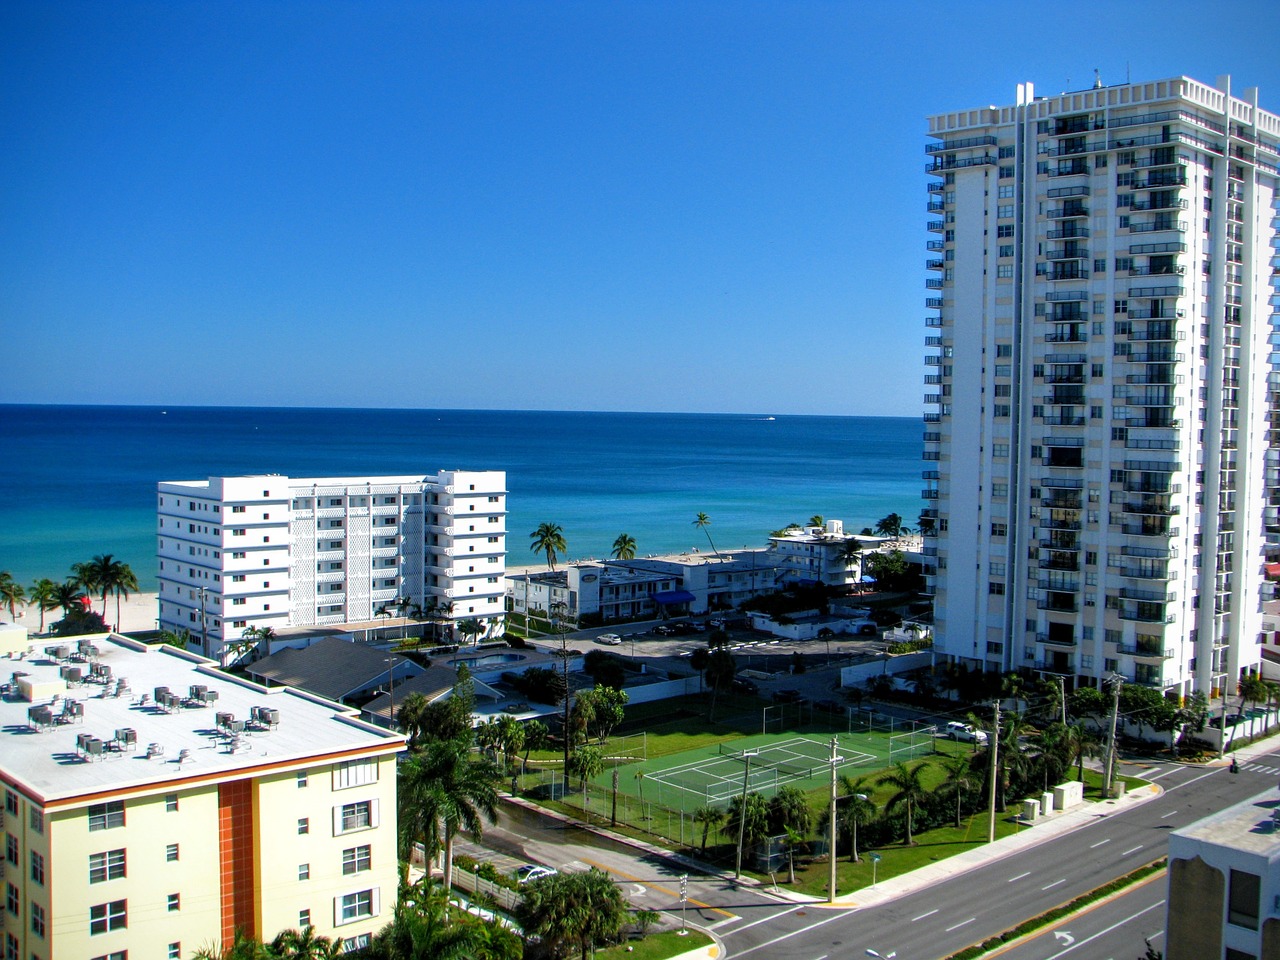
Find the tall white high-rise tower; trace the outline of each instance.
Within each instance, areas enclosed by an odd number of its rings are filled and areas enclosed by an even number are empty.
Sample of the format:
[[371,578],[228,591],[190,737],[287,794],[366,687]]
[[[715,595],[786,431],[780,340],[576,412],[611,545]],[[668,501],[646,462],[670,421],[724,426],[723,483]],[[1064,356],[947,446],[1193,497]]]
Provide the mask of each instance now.
[[939,652],[956,661],[990,670],[1031,669],[1089,686],[1113,673],[1160,690],[1213,692],[1258,663],[1263,561],[1269,341],[1274,310],[1280,117],[1260,110],[1254,88],[1233,96],[1228,77],[1213,86],[1180,77],[1037,98],[1030,84],[1018,86],[1016,104],[943,113],[929,118],[929,346],[925,428],[926,552],[937,556],[927,580],[934,589]]

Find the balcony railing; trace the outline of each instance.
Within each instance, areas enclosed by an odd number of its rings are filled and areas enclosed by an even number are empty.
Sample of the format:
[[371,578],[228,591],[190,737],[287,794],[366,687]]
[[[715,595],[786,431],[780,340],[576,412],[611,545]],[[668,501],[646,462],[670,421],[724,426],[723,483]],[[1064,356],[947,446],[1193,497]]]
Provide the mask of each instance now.
[[994,165],[998,162],[994,155],[984,155],[975,157],[940,159],[925,165],[925,172],[935,174],[950,170],[981,165]]
[[1060,539],[1038,540],[1038,545],[1041,549],[1062,552],[1078,552],[1082,549],[1077,542]]
[[1158,232],[1163,231],[1175,231],[1185,233],[1188,229],[1187,221],[1176,221],[1156,220],[1143,223],[1130,223],[1128,228],[1130,233]]
[[1065,647],[1074,647],[1078,645],[1078,639],[1073,636],[1064,636],[1060,635],[1056,637],[1047,633],[1038,633],[1036,636],[1036,643]]
[[1182,363],[1185,359],[1185,354],[1166,350],[1150,350],[1145,352],[1131,353],[1128,357],[1129,362],[1138,363]]
[[956,140],[944,141],[926,144],[926,154],[933,154],[965,149],[981,146],[990,146],[998,144],[995,136],[985,135]]
[[1086,420],[1084,416],[1069,415],[1067,416],[1048,416],[1042,417],[1042,421],[1045,425],[1054,426],[1080,426],[1085,424]]
[[1184,265],[1171,265],[1151,266],[1137,266],[1131,267],[1128,273],[1130,277],[1145,276],[1176,275],[1180,276],[1185,274],[1186,270]]
[[1136,501],[1124,503],[1121,507],[1122,512],[1133,514],[1157,516],[1174,516],[1180,514],[1180,507],[1176,505],[1162,504],[1147,502]]
[[1047,384],[1083,384],[1085,380],[1084,374],[1055,374],[1045,376],[1043,381]]
[[1090,254],[1087,249],[1073,248],[1062,248],[1060,249],[1051,249],[1045,255],[1047,260],[1051,261],[1074,260],[1089,260]]
[[1143,180],[1136,180],[1130,186],[1135,190],[1150,189],[1173,188],[1185,186],[1187,181],[1184,171],[1171,171],[1164,174],[1150,176]]
[[1134,200],[1130,205],[1129,209],[1136,211],[1176,209],[1186,210],[1189,206],[1188,200],[1179,198],[1163,198],[1153,197],[1145,200]]
[[1046,233],[1046,240],[1061,240],[1077,238],[1087,238],[1091,235],[1088,227],[1077,224],[1064,224],[1059,228]]
[[1087,217],[1089,214],[1088,208],[1082,204],[1075,205],[1066,205],[1056,208],[1050,208],[1046,213],[1047,218],[1055,220]]
[[1146,330],[1131,330],[1127,336],[1129,341],[1144,341],[1149,342],[1156,341],[1173,342],[1185,340],[1185,332],[1178,331],[1171,325],[1148,326]]
[[1066,601],[1052,600],[1046,598],[1042,598],[1037,601],[1037,608],[1041,610],[1071,613],[1079,612],[1079,604],[1073,596]]
[[1087,334],[1081,330],[1058,333],[1047,333],[1045,336],[1045,343],[1064,343],[1087,342],[1088,338]]
[[1064,554],[1059,556],[1042,557],[1039,561],[1039,567],[1043,569],[1059,570],[1073,572],[1078,572],[1080,564],[1078,556]]

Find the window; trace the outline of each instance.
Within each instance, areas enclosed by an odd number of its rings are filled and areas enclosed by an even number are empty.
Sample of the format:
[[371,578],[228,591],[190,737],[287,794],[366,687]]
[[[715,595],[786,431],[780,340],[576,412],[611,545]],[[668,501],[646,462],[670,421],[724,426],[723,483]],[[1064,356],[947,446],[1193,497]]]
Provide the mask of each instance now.
[[1008,443],[993,443],[992,448],[993,457],[1008,458],[1010,447]]
[[1013,264],[1001,264],[997,266],[997,278],[1013,278]]
[[304,909],[299,912],[299,928],[304,929],[309,926],[311,926],[311,917],[309,909]]
[[996,354],[997,358],[1010,358],[1012,355],[1012,344],[997,344],[996,349]]
[[42,939],[46,936],[46,915],[44,907],[38,904],[33,903],[30,905],[31,913],[31,932]]
[[166,850],[166,862],[175,862],[179,860],[179,844],[176,843],[167,845]]
[[343,850],[343,864],[342,871],[344,875],[359,873],[371,869],[371,845],[363,845]]
[[8,883],[6,890],[6,907],[9,912],[15,916],[20,916],[20,895],[17,886],[12,883]]
[[344,833],[372,828],[377,825],[373,816],[373,801],[362,801],[354,803],[345,804],[340,807],[335,807],[337,833]]
[[167,908],[169,912],[176,912],[180,911],[180,893],[173,893],[168,895],[167,900]]
[[1003,522],[991,522],[991,535],[996,536],[1003,537],[1007,536],[1007,524]]
[[994,576],[1004,576],[1006,571],[1006,564],[1002,561],[989,561],[989,573]]
[[995,417],[1000,418],[1009,417],[1011,414],[1011,406],[1007,404],[995,404],[993,407],[993,413]]
[[1258,875],[1232,869],[1230,873],[1228,903],[1228,922],[1232,925],[1254,930],[1258,930],[1260,895],[1260,879]]
[[1015,248],[1013,244],[1001,244],[998,248],[998,256],[1003,258],[1006,257],[1013,257]]
[[303,863],[298,865],[298,881],[310,880],[310,870],[309,863]]
[[338,763],[333,766],[332,789],[337,790],[377,783],[379,778],[378,761],[367,759],[360,759]]
[[1005,594],[1005,583],[994,581],[989,581],[989,595],[1001,596]]
[[34,883],[41,885],[45,885],[45,861],[43,855],[34,851],[30,851],[30,856],[31,878]]
[[[1010,165],[1006,166],[1003,165],[998,167],[998,179],[1005,179],[1014,177],[1014,166]],[[1012,187],[1000,187],[1000,196],[1013,196]],[[1007,194],[1004,192],[1006,189],[1010,192]]]
[[89,818],[89,828],[90,832],[123,827],[125,826],[124,801],[111,801],[106,803],[91,805],[88,810]]
[[1014,227],[1010,224],[1006,224],[997,226],[997,237],[1001,239],[1010,238],[1014,237]]
[[297,831],[299,835],[304,835],[309,834],[309,818],[300,818],[297,822]]
[[340,924],[348,923],[374,915],[374,890],[366,890],[342,896],[340,900],[339,915],[336,922]]
[[181,956],[181,942],[174,942],[167,945],[167,960],[180,960]]
[[5,808],[7,813],[16,816],[19,811],[19,805],[18,796],[13,790],[5,790]]
[[1012,199],[1014,196],[1014,189],[1013,185],[1000,185],[998,189],[998,197],[1001,199]]
[[298,789],[305,789],[308,785],[308,771],[304,770],[301,770],[296,772],[296,783]]
[[90,935],[96,935],[119,929],[127,929],[127,900],[119,900],[103,904],[95,905],[90,908]]
[[90,855],[90,883],[98,883],[126,877],[126,859],[124,848]]
[[18,838],[11,834],[7,834],[6,857],[9,862],[17,867],[20,863],[20,851]]
[[1014,205],[1010,204],[999,204],[997,210],[997,218],[1012,218],[1014,215]]
[[992,482],[992,496],[997,497],[1007,497],[1009,488],[1007,482]]

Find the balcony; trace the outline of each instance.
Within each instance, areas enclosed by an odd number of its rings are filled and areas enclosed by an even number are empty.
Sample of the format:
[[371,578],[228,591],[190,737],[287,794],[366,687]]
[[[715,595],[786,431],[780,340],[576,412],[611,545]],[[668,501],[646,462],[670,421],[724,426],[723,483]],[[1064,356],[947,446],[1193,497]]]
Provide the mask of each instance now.
[[1174,170],[1150,175],[1144,180],[1136,180],[1130,186],[1135,190],[1171,188],[1183,187],[1187,184],[1185,170]]
[[1059,228],[1046,233],[1046,240],[1063,240],[1077,238],[1087,238],[1091,235],[1088,227],[1072,223],[1063,225]]
[[941,259],[926,259],[925,263],[926,269],[935,270],[943,270],[945,267],[945,262]]
[[1040,558],[1038,564],[1041,569],[1074,572],[1079,572],[1079,557],[1072,553],[1062,553],[1054,552],[1049,556]]
[[1058,249],[1051,249],[1045,255],[1047,260],[1052,261],[1075,260],[1085,260],[1089,259],[1090,255],[1087,249],[1076,247],[1065,247]]
[[1055,659],[1047,661],[1035,661],[1031,667],[1038,672],[1066,676],[1073,676],[1076,671],[1072,662],[1068,659],[1064,661]]
[[926,205],[926,212],[942,212],[945,208],[945,204],[941,201],[929,201]]
[[935,490],[926,489],[921,492],[921,499],[930,500],[935,500],[939,498],[939,491],[935,489]]
[[1078,492],[1064,491],[1056,491],[1054,496],[1042,498],[1041,505],[1052,510],[1082,510],[1082,498]]
[[1164,210],[1175,209],[1186,210],[1189,206],[1188,200],[1179,198],[1163,197],[1151,197],[1144,200],[1134,200],[1130,205],[1129,209],[1136,211]]
[[1048,172],[1050,177],[1057,177],[1081,175],[1088,175],[1090,171],[1089,163],[1082,161],[1078,162],[1064,163],[1060,162],[1058,168]]
[[1168,350],[1149,350],[1145,352],[1131,353],[1128,357],[1128,361],[1134,363],[1181,363],[1185,361],[1185,354]]
[[926,249],[930,251],[943,251],[945,247],[944,241],[930,240],[926,242]]
[[926,289],[938,290],[942,290],[944,286],[944,281],[940,278],[928,278],[925,282]]
[[1079,644],[1077,638],[1073,635],[1042,633],[1036,634],[1036,643],[1061,647],[1075,647]]
[[1077,593],[1080,589],[1080,584],[1077,578],[1064,579],[1053,577],[1041,577],[1037,585],[1039,590],[1061,593]]
[[1154,341],[1173,342],[1185,339],[1185,334],[1177,331],[1175,325],[1171,324],[1149,324],[1145,330],[1131,330],[1127,336],[1127,340],[1150,342]]
[[939,328],[943,326],[943,319],[940,317],[925,317],[925,326],[932,328]]
[[1149,222],[1139,223],[1131,222],[1128,228],[1130,233],[1141,233],[1150,232],[1173,231],[1184,233],[1188,230],[1188,221],[1159,218]]
[[1131,622],[1173,624],[1176,620],[1176,613],[1165,613],[1163,609],[1150,609],[1130,607],[1122,607],[1119,611],[1119,619]]
[[997,144],[997,140],[994,136],[987,135],[927,144],[925,149],[927,154],[932,154],[972,148],[982,146],[993,146]]
[[1086,418],[1082,415],[1064,415],[1062,416],[1045,416],[1041,418],[1044,424],[1050,426],[1081,426],[1085,424]]
[[1165,563],[1153,566],[1135,566],[1123,565],[1113,568],[1121,576],[1133,579],[1160,581],[1168,581],[1172,579]]
[[1176,375],[1171,372],[1150,374],[1136,374],[1126,375],[1125,382],[1132,385],[1170,385],[1183,382],[1184,378],[1180,375]]
[[1079,552],[1081,548],[1072,535],[1068,534],[1055,534],[1051,539],[1038,541],[1038,545],[1040,549],[1061,552],[1066,551],[1075,552]]
[[1049,333],[1045,335],[1045,343],[1080,343],[1087,342],[1088,338],[1087,334],[1082,330],[1074,330],[1070,331]]
[[935,309],[942,309],[944,306],[944,300],[941,298],[926,298],[925,303],[926,308]]
[[1156,414],[1157,408],[1150,408],[1146,417],[1128,418],[1124,421],[1127,427],[1140,428],[1157,428],[1180,429],[1183,421],[1179,418],[1175,418],[1168,414]]
[[1179,165],[1184,167],[1190,162],[1187,157],[1178,155],[1166,156],[1162,155],[1136,160],[1130,165],[1135,169],[1145,169],[1158,167]]
[[1175,516],[1180,514],[1180,507],[1163,502],[1159,499],[1145,499],[1141,501],[1132,501],[1122,504],[1120,510],[1125,513],[1154,516]]
[[1047,279],[1051,281],[1066,281],[1085,280],[1089,278],[1091,272],[1086,268],[1081,267],[1077,264],[1072,264],[1067,266],[1052,270],[1047,273]]
[[1122,533],[1129,536],[1169,538],[1177,535],[1177,528],[1171,528],[1163,517],[1157,520],[1135,524],[1130,523],[1122,524],[1121,529]]
[[1181,265],[1162,265],[1158,266],[1132,266],[1128,272],[1129,277],[1174,275],[1179,276],[1185,275],[1185,266]]
[[1061,207],[1047,209],[1046,218],[1053,220],[1057,220],[1079,218],[1084,218],[1089,216],[1089,212],[1088,207],[1083,204],[1067,204]]
[[998,162],[994,155],[981,155],[976,157],[958,158],[941,158],[925,165],[925,173],[940,174],[946,171],[983,165],[994,165]]
[[1040,524],[1042,528],[1051,530],[1080,531],[1082,527],[1081,522],[1077,519],[1073,520],[1065,519],[1050,519],[1046,520],[1042,518]]
[[935,220],[933,221],[928,221],[926,227],[928,231],[937,233],[940,232],[944,232],[946,226],[944,220]]
[[1060,384],[1082,384],[1086,381],[1083,373],[1074,373],[1072,374],[1052,374],[1044,377],[1044,382],[1049,385]]
[[1068,405],[1077,406],[1086,404],[1085,395],[1082,388],[1061,387],[1053,390],[1051,394],[1043,395],[1043,403],[1047,405]]
[[1058,595],[1066,599],[1060,599],[1056,597],[1043,598],[1037,599],[1037,610],[1052,611],[1068,613],[1076,613],[1080,609],[1078,600],[1070,594]]

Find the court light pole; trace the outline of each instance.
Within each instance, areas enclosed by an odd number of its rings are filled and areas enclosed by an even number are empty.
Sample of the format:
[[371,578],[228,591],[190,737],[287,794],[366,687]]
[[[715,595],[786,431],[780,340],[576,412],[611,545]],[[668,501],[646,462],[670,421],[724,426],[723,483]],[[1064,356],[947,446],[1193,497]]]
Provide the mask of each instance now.
[[739,812],[739,826],[735,870],[735,880],[740,879],[741,875],[744,840],[745,835],[746,803],[749,779],[750,759],[757,755],[759,751],[744,751],[742,755],[745,765]]
[[837,886],[837,861],[836,852],[837,830],[837,774],[840,758],[837,752],[838,740],[833,736],[831,740],[830,773],[829,845],[829,889],[828,902],[834,904],[836,900]]

